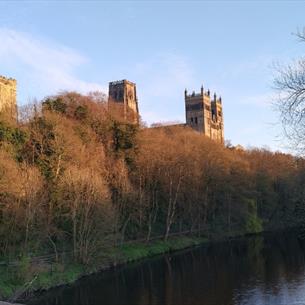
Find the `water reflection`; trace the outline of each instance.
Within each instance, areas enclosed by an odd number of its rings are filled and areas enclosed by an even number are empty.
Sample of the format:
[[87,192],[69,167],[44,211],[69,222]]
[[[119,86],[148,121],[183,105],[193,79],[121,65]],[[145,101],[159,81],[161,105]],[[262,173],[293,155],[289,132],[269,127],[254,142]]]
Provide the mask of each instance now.
[[304,243],[299,241],[293,234],[282,234],[255,237],[234,241],[213,244],[171,255],[167,255],[124,267],[113,271],[89,277],[78,282],[74,286],[51,290],[28,304],[35,305],[45,304],[72,305],[133,304],[131,305],[162,304],[185,305],[189,304],[220,305],[258,305],[262,304],[283,305],[305,304],[305,280]]

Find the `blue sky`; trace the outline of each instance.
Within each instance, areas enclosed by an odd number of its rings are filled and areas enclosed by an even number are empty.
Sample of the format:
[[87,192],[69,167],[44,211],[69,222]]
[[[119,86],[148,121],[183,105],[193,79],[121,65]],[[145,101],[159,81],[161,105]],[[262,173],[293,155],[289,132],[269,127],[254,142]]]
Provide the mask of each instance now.
[[107,91],[108,81],[126,79],[136,82],[140,109],[143,120],[149,123],[161,121],[184,121],[184,89],[199,91],[202,83],[206,88],[221,95],[223,100],[225,127],[225,138],[231,140],[233,144],[241,144],[245,146],[267,146],[274,150],[284,150],[285,144],[280,137],[281,129],[277,123],[277,115],[273,110],[271,105],[273,98],[272,80],[274,75],[273,65],[277,62],[288,62],[303,55],[305,47],[291,34],[304,26],[305,2],[297,1],[154,1],[1,1],[0,5],[0,74],[18,79],[18,103],[22,105],[34,99],[57,93],[61,90],[76,90],[82,92],[97,90]]

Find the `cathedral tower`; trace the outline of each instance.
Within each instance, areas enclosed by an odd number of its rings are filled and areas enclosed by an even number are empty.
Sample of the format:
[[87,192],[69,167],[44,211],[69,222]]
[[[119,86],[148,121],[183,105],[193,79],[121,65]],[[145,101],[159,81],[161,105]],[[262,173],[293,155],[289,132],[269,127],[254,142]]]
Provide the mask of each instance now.
[[17,112],[16,93],[16,88],[17,84],[16,80],[10,78],[6,78],[2,76],[0,76],[0,115],[6,118],[12,120],[10,119],[16,120],[17,118]]
[[119,81],[109,82],[109,98],[108,100],[110,107],[113,106],[121,112],[124,118],[124,119],[136,124],[139,122],[139,118],[138,103],[136,91],[136,84],[131,82],[127,80],[123,80]]
[[193,93],[188,95],[187,90],[185,90],[185,102],[186,120],[186,124],[195,130],[220,143],[224,143],[224,131],[222,107],[222,103],[221,98],[217,98],[216,94],[214,94],[214,98],[212,101],[210,95],[210,91],[204,92],[204,89],[202,85],[200,93]]

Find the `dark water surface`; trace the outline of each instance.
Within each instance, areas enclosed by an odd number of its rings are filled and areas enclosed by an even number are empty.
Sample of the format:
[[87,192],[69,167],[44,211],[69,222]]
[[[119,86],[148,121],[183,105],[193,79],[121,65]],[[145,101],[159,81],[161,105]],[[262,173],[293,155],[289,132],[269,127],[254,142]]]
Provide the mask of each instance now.
[[298,240],[295,235],[290,233],[246,238],[229,242],[216,243],[170,255],[158,257],[82,279],[72,286],[55,289],[45,293],[28,303],[32,305],[82,305],[127,304],[134,305],[159,304],[186,305],[191,304],[214,305],[301,305],[305,304],[305,243]]

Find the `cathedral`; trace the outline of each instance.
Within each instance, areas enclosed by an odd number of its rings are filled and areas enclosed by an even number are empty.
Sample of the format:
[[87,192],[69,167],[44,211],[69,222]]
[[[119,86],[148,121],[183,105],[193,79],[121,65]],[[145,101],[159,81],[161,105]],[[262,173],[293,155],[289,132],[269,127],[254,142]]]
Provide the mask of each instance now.
[[[188,94],[186,89],[184,94],[185,102],[185,108],[186,122],[183,126],[188,126],[198,132],[203,134],[211,139],[220,143],[224,143],[224,129],[222,105],[222,100],[220,96],[218,99],[215,93],[212,99],[209,90],[205,92],[202,86],[200,93],[194,93]],[[125,119],[133,123],[139,123],[139,118],[138,101],[136,93],[136,84],[127,80],[109,82],[109,105],[114,104],[121,107],[121,111]]]
[[[222,104],[222,99],[214,94],[212,99],[210,95],[210,91],[205,91],[202,85],[200,93],[193,92],[189,95],[186,89],[184,93],[186,123],[182,124],[191,128],[198,132],[203,134],[211,139],[220,143],[224,143],[224,128]],[[108,104],[109,110],[116,109],[121,118],[134,124],[139,124],[139,117],[138,101],[136,89],[136,84],[125,79],[118,81],[109,82]],[[16,80],[0,76],[0,115],[4,114],[6,118],[17,120],[16,90]]]

